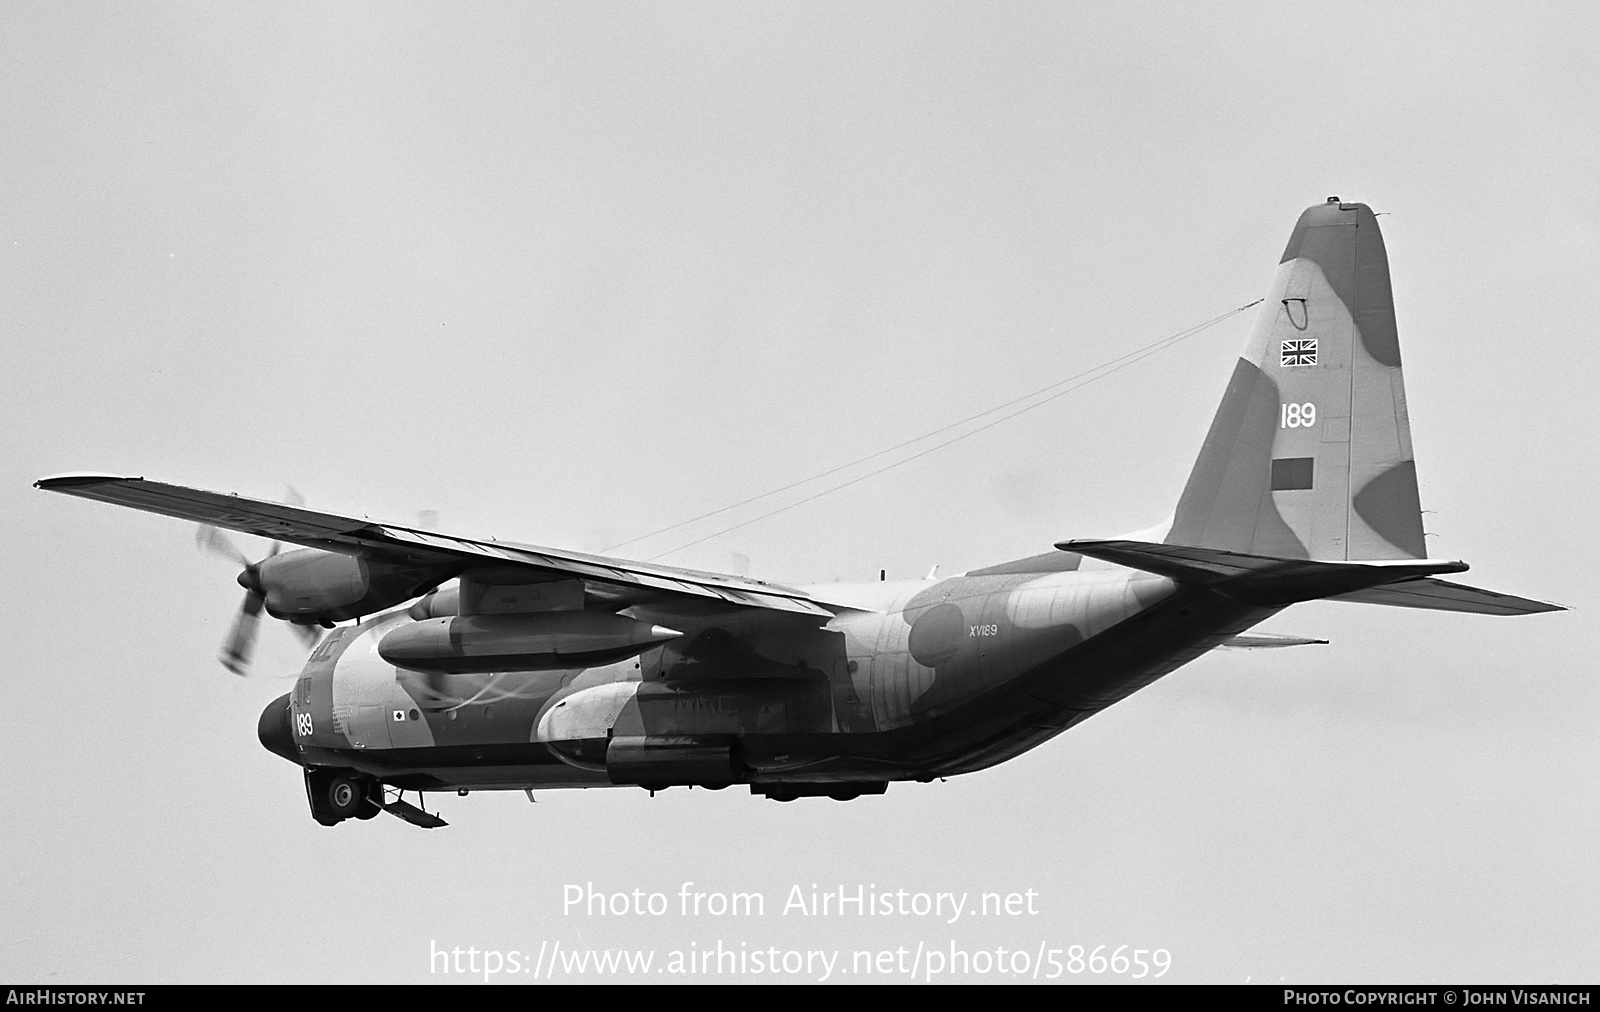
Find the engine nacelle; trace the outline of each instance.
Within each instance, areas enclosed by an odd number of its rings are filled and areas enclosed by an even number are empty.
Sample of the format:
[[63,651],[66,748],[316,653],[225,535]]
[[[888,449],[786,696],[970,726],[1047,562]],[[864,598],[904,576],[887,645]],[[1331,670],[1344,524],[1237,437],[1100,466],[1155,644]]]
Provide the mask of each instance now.
[[306,623],[341,621],[371,615],[409,600],[454,575],[451,569],[439,566],[409,565],[378,561],[373,563],[359,557],[310,549],[298,549],[271,556],[255,566],[267,613],[276,618]]
[[612,663],[634,656],[653,646],[682,636],[677,630],[605,612],[563,611],[532,614],[471,615],[430,618],[403,626],[387,634],[378,644],[379,655],[389,663],[418,672],[459,674],[580,668]]
[[408,612],[410,617],[419,621],[431,618],[447,617],[460,614],[460,585],[451,585],[427,593],[414,604]]

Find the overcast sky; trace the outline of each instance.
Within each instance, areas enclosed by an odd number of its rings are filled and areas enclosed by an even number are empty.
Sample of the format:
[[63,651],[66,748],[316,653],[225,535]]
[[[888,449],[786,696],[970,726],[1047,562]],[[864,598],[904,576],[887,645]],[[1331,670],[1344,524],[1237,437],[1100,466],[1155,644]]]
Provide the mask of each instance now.
[[[1592,981],[1600,976],[1600,751],[1593,656],[1596,322],[1589,306],[1600,271],[1600,21],[1591,5],[1290,4],[58,4],[0,5],[0,401],[4,707],[0,709],[0,977],[48,982],[433,981],[429,947],[745,949],[1167,948],[1177,981]],[[1295,607],[1265,629],[1332,638],[1332,646],[1208,656],[1014,762],[941,784],[896,784],[881,798],[777,804],[736,791],[603,791],[434,798],[451,827],[426,833],[389,818],[322,828],[309,819],[299,772],[255,742],[255,717],[289,682],[230,677],[214,658],[240,594],[229,564],[196,552],[189,524],[32,490],[43,474],[96,469],[279,499],[291,485],[314,507],[405,522],[430,509],[448,531],[594,550],[822,471],[1099,364],[1261,296],[1298,213],[1334,193],[1384,213],[1430,554],[1472,562],[1466,582],[1573,605],[1573,613],[1512,620],[1325,603]],[[1046,407],[870,480],[663,559],[791,582],[954,572],[1156,523],[1171,511],[1250,324],[1247,313]],[[919,917],[810,919],[778,913],[793,884],[935,892],[1036,891],[1038,913],[951,924]],[[760,891],[764,918],[563,915],[564,885],[613,891]],[[747,509],[627,548],[645,558],[766,510]],[[261,667],[294,673],[289,639],[265,644]]]

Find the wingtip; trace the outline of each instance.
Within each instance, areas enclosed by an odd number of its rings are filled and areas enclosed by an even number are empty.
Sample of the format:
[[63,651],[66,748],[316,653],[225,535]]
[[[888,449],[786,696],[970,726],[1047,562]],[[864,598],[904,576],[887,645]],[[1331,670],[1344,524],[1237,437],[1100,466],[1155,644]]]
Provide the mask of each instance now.
[[142,476],[118,475],[94,472],[66,472],[47,476],[33,482],[35,488],[46,490],[60,490],[91,486],[108,482],[133,481],[143,480]]

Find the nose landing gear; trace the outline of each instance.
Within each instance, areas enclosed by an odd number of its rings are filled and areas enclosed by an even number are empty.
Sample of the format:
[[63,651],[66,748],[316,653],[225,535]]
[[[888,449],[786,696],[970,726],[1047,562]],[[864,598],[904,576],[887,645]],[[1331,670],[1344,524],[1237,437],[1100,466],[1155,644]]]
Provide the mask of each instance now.
[[403,791],[391,798],[386,795],[384,784],[375,778],[347,770],[313,767],[304,770],[306,789],[313,819],[321,825],[332,826],[351,818],[366,820],[374,818],[381,812],[386,812],[421,828],[430,829],[448,825],[443,819],[403,800]]
[[308,799],[313,817],[320,825],[332,826],[349,818],[372,819],[382,810],[383,798],[382,785],[377,781],[353,772],[319,768],[309,768],[304,771]]

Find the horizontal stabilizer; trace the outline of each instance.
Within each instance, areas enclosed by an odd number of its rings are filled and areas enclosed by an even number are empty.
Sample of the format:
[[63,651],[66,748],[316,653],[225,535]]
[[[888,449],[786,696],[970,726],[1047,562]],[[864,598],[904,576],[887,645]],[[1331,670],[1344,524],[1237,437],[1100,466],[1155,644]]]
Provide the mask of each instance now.
[[1278,634],[1252,633],[1233,636],[1219,645],[1223,648],[1240,649],[1262,649],[1309,645],[1327,645],[1329,640]]
[[1469,568],[1464,562],[1418,559],[1379,560],[1360,562],[1332,562],[1291,559],[1190,546],[1118,540],[1084,540],[1057,543],[1056,548],[1170,578],[1181,583],[1212,586],[1238,600],[1265,605],[1280,605],[1352,593],[1434,574],[1463,572]]
[[1488,615],[1523,615],[1567,610],[1564,606],[1528,599],[1435,579],[1419,579],[1332,596],[1332,600]]

